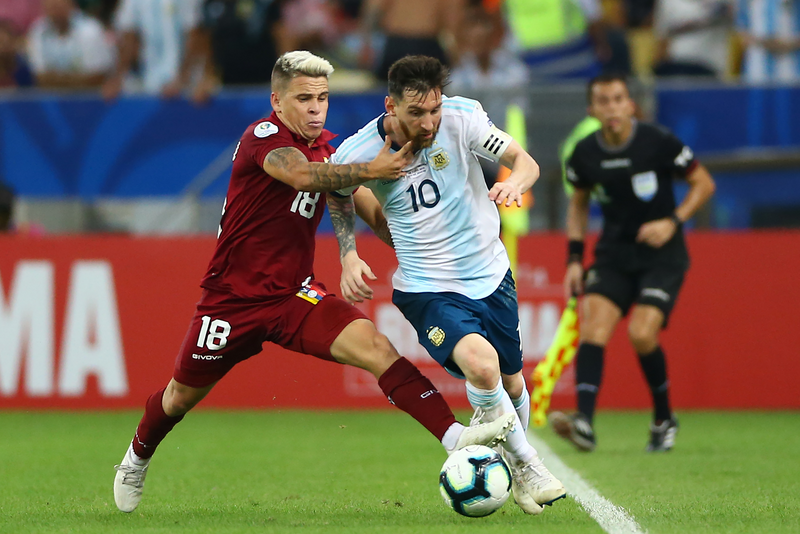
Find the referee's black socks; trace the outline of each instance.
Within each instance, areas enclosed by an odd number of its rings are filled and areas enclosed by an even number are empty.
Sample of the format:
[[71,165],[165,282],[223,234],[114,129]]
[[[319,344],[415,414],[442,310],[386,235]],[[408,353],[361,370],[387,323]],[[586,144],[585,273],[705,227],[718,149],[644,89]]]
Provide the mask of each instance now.
[[671,418],[671,411],[668,394],[668,383],[665,359],[664,353],[659,345],[655,350],[648,354],[638,354],[641,367],[651,391],[654,407],[654,420],[660,422]]
[[604,347],[590,343],[584,342],[579,345],[576,357],[576,390],[578,402],[578,412],[586,417],[592,423],[598,391],[602,379]]

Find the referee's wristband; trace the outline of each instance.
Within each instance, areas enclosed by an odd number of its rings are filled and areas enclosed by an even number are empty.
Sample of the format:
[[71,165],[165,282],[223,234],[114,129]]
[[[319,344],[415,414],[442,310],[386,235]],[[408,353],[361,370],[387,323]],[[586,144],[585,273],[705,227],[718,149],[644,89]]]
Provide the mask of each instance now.
[[676,229],[680,229],[683,226],[684,222],[675,212],[673,212],[670,218],[675,223],[676,227]]
[[584,255],[584,242],[579,240],[569,240],[568,245],[568,255],[567,264],[575,263],[576,262],[582,264]]

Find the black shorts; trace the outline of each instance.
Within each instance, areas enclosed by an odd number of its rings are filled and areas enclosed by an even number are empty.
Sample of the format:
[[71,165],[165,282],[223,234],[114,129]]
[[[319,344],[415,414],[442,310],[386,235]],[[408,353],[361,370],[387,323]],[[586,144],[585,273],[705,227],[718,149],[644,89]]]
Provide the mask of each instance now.
[[683,282],[686,270],[685,266],[677,265],[660,265],[644,270],[629,272],[608,264],[595,264],[587,271],[585,283],[585,294],[596,294],[604,296],[616,304],[625,316],[633,304],[651,305],[661,310],[664,315],[664,328],[666,326]]

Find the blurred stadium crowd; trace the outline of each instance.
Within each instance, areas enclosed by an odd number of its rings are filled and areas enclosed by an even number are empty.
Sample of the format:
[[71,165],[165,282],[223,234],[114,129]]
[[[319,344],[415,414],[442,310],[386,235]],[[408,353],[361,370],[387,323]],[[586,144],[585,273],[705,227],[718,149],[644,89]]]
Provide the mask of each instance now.
[[209,99],[220,87],[268,83],[273,60],[283,51],[306,48],[330,58],[342,75],[367,83],[383,79],[390,63],[408,53],[423,53],[440,57],[452,67],[454,84],[459,87],[510,86],[589,76],[604,71],[623,72],[646,78],[652,76],[692,76],[760,82],[793,82],[800,79],[800,37],[791,0],[464,0],[3,0],[0,4],[0,88],[21,91],[31,87],[98,90],[109,100],[123,93],[159,94],[169,97],[183,92],[199,103]]
[[[138,232],[215,232],[229,169],[231,144],[246,122],[269,106],[267,87],[275,59],[286,50],[308,49],[330,60],[336,68],[330,82],[338,100],[327,117],[330,129],[347,136],[382,107],[387,66],[408,53],[439,56],[453,71],[448,92],[478,99],[495,122],[526,142],[543,170],[538,202],[530,209],[529,230],[562,228],[566,201],[561,184],[561,143],[585,116],[585,80],[603,72],[629,73],[636,82],[631,85],[643,118],[667,125],[698,152],[721,186],[712,205],[696,219],[700,228],[800,227],[800,137],[795,102],[800,86],[800,0],[0,0],[0,182],[8,185],[0,196],[0,221],[14,197],[13,228],[38,225],[49,232],[122,231]],[[190,133],[182,123],[214,124]],[[489,165],[484,172],[491,181],[502,171]]]

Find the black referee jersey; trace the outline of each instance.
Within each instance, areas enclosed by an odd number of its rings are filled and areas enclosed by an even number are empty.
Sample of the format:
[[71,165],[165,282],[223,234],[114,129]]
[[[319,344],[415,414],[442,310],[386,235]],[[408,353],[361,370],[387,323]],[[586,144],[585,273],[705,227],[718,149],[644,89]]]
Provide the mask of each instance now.
[[597,264],[609,263],[625,270],[637,270],[651,267],[655,264],[667,264],[688,267],[688,256],[682,231],[680,227],[671,240],[658,249],[634,241],[640,227],[646,222],[671,216],[677,206],[672,184],[674,177],[686,178],[698,164],[691,149],[666,129],[661,126],[634,121],[631,136],[623,146],[609,147],[602,138],[602,131],[598,131],[579,142],[567,164],[567,179],[577,188],[593,190],[601,205],[604,221],[602,234],[595,251]]

